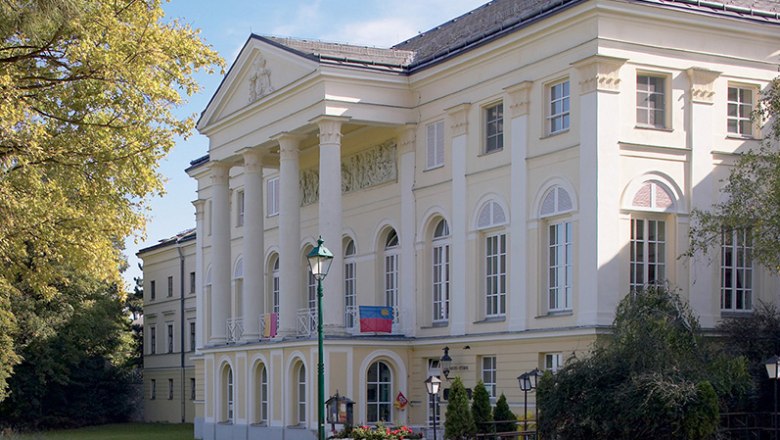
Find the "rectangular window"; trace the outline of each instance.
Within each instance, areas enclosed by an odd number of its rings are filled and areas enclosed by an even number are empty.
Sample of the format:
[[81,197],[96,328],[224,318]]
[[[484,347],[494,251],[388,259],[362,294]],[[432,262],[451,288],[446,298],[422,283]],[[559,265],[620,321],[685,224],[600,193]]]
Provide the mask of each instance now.
[[448,320],[450,276],[449,275],[449,259],[450,247],[448,243],[440,243],[434,242],[433,250],[433,259],[432,266],[433,272],[432,277],[433,287],[433,322],[445,322]]
[[173,324],[168,324],[167,327],[167,353],[173,353],[173,343],[174,339],[173,328]]
[[344,268],[345,290],[345,324],[347,328],[351,329],[355,327],[356,323],[355,317],[356,305],[356,262],[353,260],[349,260],[345,262]]
[[194,272],[190,272],[189,277],[190,283],[189,293],[193,294],[195,293],[196,281],[196,273]]
[[486,316],[488,317],[504,315],[506,303],[506,234],[497,234],[486,237]]
[[237,191],[236,209],[237,207],[236,216],[236,226],[239,227],[243,226],[244,222],[244,214],[245,204],[244,191]]
[[153,301],[156,299],[156,282],[153,280],[151,280],[150,283],[150,300]]
[[274,216],[279,214],[279,203],[280,189],[279,191],[280,184],[279,177],[268,179],[266,187],[266,213],[267,217]]
[[728,311],[743,311],[752,310],[752,245],[751,230],[743,228],[722,232],[721,277],[721,309]]
[[486,134],[485,145],[485,153],[489,153],[495,151],[503,150],[503,103],[498,103],[485,109]]
[[196,399],[196,379],[194,378],[190,378],[190,400],[195,401]]
[[549,301],[548,306],[550,311],[571,310],[571,295],[573,276],[572,262],[573,258],[572,233],[572,226],[571,222],[562,222],[549,225],[548,250],[548,259],[549,263],[548,272],[548,289]]
[[637,124],[645,127],[662,128],[666,128],[666,114],[665,109],[666,105],[665,82],[665,78],[657,76],[641,75],[637,75],[637,84],[636,97],[637,105],[636,109],[637,119]]
[[156,354],[156,327],[151,327],[150,330],[150,354]]
[[167,279],[167,295],[168,297],[172,297],[173,295],[173,277],[171,276],[170,275]]
[[549,134],[555,134],[569,129],[570,125],[570,85],[569,80],[566,80],[550,85],[548,89],[549,93],[548,126],[548,130]]
[[556,372],[559,368],[563,366],[563,357],[562,353],[546,353],[544,356],[544,369],[549,371]]
[[630,288],[635,291],[640,290],[645,286],[664,282],[666,278],[665,273],[665,222],[660,220],[632,219],[631,224],[630,257]]
[[151,379],[151,394],[150,398],[151,400],[155,400],[156,398],[156,381],[155,379]]
[[727,120],[728,133],[734,135],[749,137],[753,136],[753,126],[751,118],[753,110],[753,90],[748,88],[732,87],[728,87]]
[[196,350],[196,326],[195,322],[189,322],[190,351],[193,352]]
[[399,262],[399,256],[397,252],[391,251],[392,252],[385,255],[385,282],[384,286],[385,296],[385,305],[389,307],[394,307],[398,305]]
[[481,368],[481,378],[491,398],[496,398],[496,388],[497,364],[495,356],[486,356],[482,357]]
[[437,121],[426,126],[427,134],[427,160],[426,169],[430,169],[442,166],[444,165],[444,121]]
[[173,379],[168,378],[168,400],[173,400],[174,392],[174,383]]

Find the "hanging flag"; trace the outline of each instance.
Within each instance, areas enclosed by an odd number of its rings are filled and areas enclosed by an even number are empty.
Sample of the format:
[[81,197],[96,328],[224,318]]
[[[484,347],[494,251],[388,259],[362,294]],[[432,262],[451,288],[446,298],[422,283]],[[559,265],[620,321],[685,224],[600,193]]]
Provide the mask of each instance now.
[[359,306],[360,330],[362,332],[378,332],[391,333],[392,331],[393,317],[393,310],[391,307],[381,306]]
[[277,336],[277,331],[278,313],[269,313],[264,315],[264,323],[263,338],[273,338]]
[[399,391],[394,403],[395,408],[399,410],[404,410],[408,403],[407,399],[402,392]]

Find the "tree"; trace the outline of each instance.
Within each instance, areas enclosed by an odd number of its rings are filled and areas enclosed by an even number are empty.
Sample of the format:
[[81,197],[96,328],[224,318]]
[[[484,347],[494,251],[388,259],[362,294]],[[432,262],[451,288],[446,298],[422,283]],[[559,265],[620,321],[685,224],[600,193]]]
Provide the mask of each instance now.
[[613,336],[610,341],[596,346],[588,356],[572,359],[555,374],[546,373],[540,381],[537,393],[540,417],[539,426],[544,436],[572,439],[608,438],[617,439],[653,438],[678,439],[707,439],[714,433],[719,423],[719,410],[736,397],[745,393],[750,385],[743,359],[721,355],[710,348],[702,338],[697,319],[676,293],[658,285],[627,295],[619,304],[613,326]]
[[780,152],[777,147],[780,135],[780,78],[775,78],[763,92],[760,104],[753,115],[754,120],[770,121],[767,131],[767,135],[758,148],[741,154],[738,159],[722,189],[726,201],[716,204],[709,211],[695,210],[692,214],[692,222],[689,234],[691,244],[688,254],[693,255],[699,252],[705,253],[719,245],[724,231],[747,229],[749,233],[752,256],[754,260],[775,273],[780,272]]
[[517,430],[516,420],[516,416],[510,409],[508,403],[504,394],[502,392],[496,403],[494,414],[494,418],[496,422],[495,428],[497,432],[512,432]]
[[456,377],[452,382],[449,392],[445,424],[445,438],[449,440],[464,440],[468,439],[476,432],[476,428],[472,414],[469,407],[467,392],[460,378]]
[[495,432],[495,427],[493,421],[492,409],[490,403],[490,396],[482,380],[479,380],[473,392],[471,410],[476,428],[478,433],[490,433]]
[[8,0],[0,3],[0,208],[0,401],[5,398],[6,381],[18,361],[18,318],[9,307],[16,296],[25,295],[47,301],[60,294],[58,288],[74,281],[71,276],[87,276],[111,282],[119,281],[120,252],[116,244],[143,227],[146,198],[163,190],[161,178],[155,169],[179,136],[187,136],[194,124],[194,116],[178,119],[171,110],[183,103],[183,95],[190,95],[200,90],[192,74],[223,65],[217,54],[200,40],[198,32],[174,20],[165,22],[160,0]]

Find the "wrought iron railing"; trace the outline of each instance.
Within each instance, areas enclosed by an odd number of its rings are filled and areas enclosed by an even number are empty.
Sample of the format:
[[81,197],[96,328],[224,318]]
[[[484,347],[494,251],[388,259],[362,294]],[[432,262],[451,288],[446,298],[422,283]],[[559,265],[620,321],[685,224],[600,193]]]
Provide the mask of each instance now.
[[303,337],[310,337],[314,334],[316,334],[317,328],[316,329],[317,321],[317,312],[316,308],[305,308],[303,309],[299,309],[297,313],[297,335]]
[[244,330],[243,325],[243,320],[240,318],[232,318],[227,320],[227,339],[227,343],[235,343],[239,341],[243,335]]

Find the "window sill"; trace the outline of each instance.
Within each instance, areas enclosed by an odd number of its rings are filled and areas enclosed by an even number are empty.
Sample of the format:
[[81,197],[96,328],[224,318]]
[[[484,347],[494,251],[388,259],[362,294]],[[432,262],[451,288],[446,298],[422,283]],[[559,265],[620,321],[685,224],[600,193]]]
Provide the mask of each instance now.
[[720,315],[721,313],[721,318],[747,318],[753,315],[753,309],[749,310],[721,310]]
[[260,422],[258,423],[253,423],[249,425],[252,427],[266,427],[268,426],[266,422]]
[[505,322],[506,320],[506,316],[490,316],[492,317],[487,317],[479,321],[472,322],[475,324],[483,324],[490,323]]
[[426,172],[440,169],[444,168],[444,163],[428,167],[423,170],[423,172]]
[[752,141],[761,140],[752,135],[742,135],[734,133],[729,133],[726,135],[726,139],[733,140],[741,140],[745,141],[750,140]]
[[295,425],[288,425],[287,428],[290,429],[300,429],[302,430],[307,429],[307,428],[305,424],[297,424]]
[[499,153],[505,150],[504,149],[503,147],[501,148],[490,151],[484,151],[477,155],[479,157],[487,156]]
[[537,319],[544,318],[551,318],[569,316],[573,316],[573,310],[561,310],[559,311],[550,311],[545,314],[536,316],[535,318]]
[[635,125],[634,129],[645,130],[650,130],[655,131],[666,132],[670,133],[674,131],[672,128],[663,127],[659,127],[648,125]]
[[233,425],[233,422],[231,421],[222,421],[217,423],[220,425]]
[[543,136],[540,137],[540,140],[551,138],[560,135],[570,132],[570,128],[566,129],[551,133],[547,133]]

